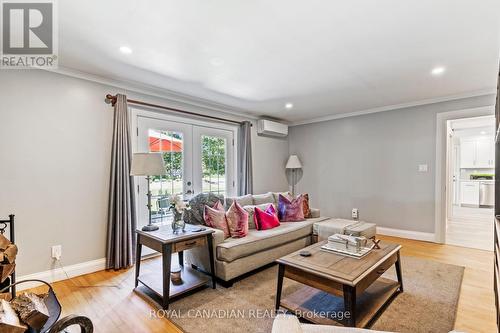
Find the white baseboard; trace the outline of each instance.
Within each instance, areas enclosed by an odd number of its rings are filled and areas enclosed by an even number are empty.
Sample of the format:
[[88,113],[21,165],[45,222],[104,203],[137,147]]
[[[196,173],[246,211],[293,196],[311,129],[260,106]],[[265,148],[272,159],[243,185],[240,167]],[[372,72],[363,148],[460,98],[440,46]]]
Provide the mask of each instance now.
[[[38,279],[50,283],[63,280],[66,280],[69,275],[70,278],[103,270],[105,269],[105,258],[100,258],[102,259],[98,259],[68,266],[64,266],[64,271],[61,267],[57,267],[53,269],[22,276],[17,276],[17,281],[32,279]],[[42,285],[41,283],[35,282],[30,282],[19,285],[18,290],[22,290],[31,288]],[[66,277],[65,271],[67,275]]]
[[407,230],[397,229],[382,227],[377,226],[377,234],[404,238],[424,241],[435,242],[435,233],[429,233],[414,231]]

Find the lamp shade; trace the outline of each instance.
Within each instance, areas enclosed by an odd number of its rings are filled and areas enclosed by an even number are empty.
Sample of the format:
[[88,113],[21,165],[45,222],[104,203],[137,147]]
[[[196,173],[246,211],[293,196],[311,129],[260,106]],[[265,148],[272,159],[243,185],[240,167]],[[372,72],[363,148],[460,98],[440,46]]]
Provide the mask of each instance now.
[[290,155],[286,165],[286,169],[298,169],[302,168],[302,165],[300,160],[297,155]]
[[157,153],[134,153],[132,159],[131,172],[129,173],[133,176],[150,176],[165,175],[166,172],[163,159],[161,154]]

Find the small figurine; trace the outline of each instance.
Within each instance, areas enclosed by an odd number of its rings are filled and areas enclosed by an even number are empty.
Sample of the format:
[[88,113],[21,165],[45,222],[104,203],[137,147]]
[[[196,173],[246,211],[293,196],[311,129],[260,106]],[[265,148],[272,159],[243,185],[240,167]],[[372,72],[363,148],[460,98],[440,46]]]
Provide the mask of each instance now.
[[372,243],[373,241],[372,249],[380,249],[380,244],[379,246],[380,240],[379,238],[377,241],[377,238],[376,240],[374,236],[372,239],[371,237]]

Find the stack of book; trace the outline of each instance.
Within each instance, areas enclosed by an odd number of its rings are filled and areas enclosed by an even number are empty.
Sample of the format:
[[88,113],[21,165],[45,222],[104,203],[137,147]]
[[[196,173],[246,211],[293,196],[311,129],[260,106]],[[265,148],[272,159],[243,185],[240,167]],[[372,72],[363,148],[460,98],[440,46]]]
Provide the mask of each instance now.
[[339,234],[335,234],[328,237],[328,242],[320,248],[323,250],[333,252],[357,258],[361,258],[370,252],[371,248],[367,247],[367,239],[364,237],[358,237]]

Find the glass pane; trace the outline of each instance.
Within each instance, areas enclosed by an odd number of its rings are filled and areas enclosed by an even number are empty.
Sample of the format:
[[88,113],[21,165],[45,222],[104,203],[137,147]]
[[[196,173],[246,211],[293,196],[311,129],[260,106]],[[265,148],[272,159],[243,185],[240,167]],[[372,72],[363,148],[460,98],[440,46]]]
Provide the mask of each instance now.
[[202,149],[202,192],[211,192],[225,195],[226,187],[226,139],[224,138],[212,136],[202,135],[201,139]]
[[152,211],[153,219],[162,221],[164,217],[170,215],[168,198],[172,195],[183,195],[183,137],[182,133],[171,131],[165,131],[149,129],[149,152],[160,152],[163,157],[167,174],[163,176],[152,176],[151,182],[152,202]]

